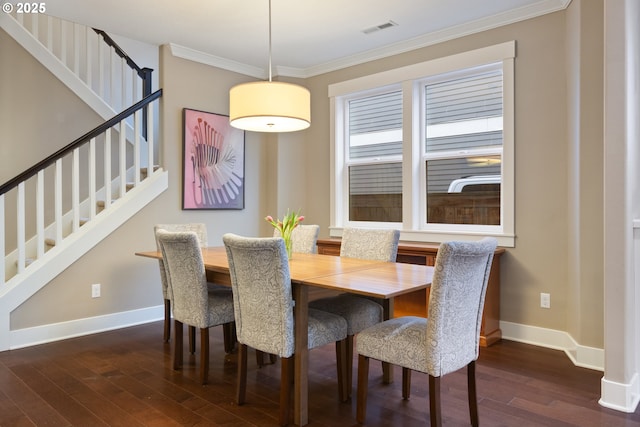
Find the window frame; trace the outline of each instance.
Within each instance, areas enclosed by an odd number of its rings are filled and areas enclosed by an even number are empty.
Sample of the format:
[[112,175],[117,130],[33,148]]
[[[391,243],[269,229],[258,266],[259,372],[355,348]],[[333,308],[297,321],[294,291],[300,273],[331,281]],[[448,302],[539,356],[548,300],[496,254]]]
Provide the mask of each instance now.
[[[329,85],[330,111],[331,201],[330,236],[341,236],[343,227],[393,228],[400,229],[402,240],[422,242],[440,242],[450,240],[473,240],[485,235],[495,236],[501,246],[511,247],[515,245],[514,213],[515,209],[514,186],[514,84],[515,40],[441,58]],[[502,159],[501,218],[499,226],[426,223],[426,177],[425,154],[423,150],[426,130],[421,121],[424,116],[424,83],[443,74],[454,74],[464,70],[484,68],[492,64],[501,64],[503,79],[503,143],[500,155]],[[348,161],[348,110],[345,106],[348,100],[402,88],[403,119],[402,132],[403,136],[402,169],[403,223],[387,222],[349,221],[349,191],[348,166],[356,163]],[[389,162],[385,157],[379,162]]]

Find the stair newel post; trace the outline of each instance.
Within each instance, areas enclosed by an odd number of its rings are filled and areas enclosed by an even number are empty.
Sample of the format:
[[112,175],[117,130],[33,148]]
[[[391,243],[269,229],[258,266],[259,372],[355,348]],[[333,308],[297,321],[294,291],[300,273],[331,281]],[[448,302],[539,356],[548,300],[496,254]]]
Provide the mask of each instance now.
[[[142,97],[144,98],[152,93],[152,75],[153,69],[145,67],[141,69],[138,73],[143,83],[142,88]],[[150,106],[145,106],[143,109],[143,137],[148,140],[148,134],[154,130],[149,129],[150,125],[147,116],[147,112],[150,108]],[[153,163],[151,159],[151,164]]]

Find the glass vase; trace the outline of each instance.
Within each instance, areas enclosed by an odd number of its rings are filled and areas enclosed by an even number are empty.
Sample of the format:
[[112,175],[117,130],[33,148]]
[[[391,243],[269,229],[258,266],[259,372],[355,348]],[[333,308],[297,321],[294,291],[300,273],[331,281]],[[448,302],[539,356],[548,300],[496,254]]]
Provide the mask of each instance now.
[[292,249],[292,242],[291,235],[290,233],[286,233],[281,237],[283,237],[288,258],[291,259],[293,254]]

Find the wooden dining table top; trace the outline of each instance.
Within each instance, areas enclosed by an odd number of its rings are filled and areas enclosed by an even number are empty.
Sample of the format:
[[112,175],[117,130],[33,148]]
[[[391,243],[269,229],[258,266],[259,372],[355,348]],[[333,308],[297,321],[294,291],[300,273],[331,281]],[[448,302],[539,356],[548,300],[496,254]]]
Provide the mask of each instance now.
[[[433,267],[423,265],[367,260],[318,254],[294,253],[289,262],[289,269],[292,282],[332,290],[370,296],[385,299],[427,288],[431,282],[433,274]],[[228,261],[225,248],[220,246],[202,248],[203,262],[209,279],[217,283],[230,285]],[[151,251],[147,252],[136,252],[138,256],[160,259],[162,256],[160,251]]]
[[[329,255],[294,253],[289,260],[289,268],[293,291],[293,296],[296,301],[294,308],[295,325],[294,398],[294,423],[301,427],[308,423],[308,350],[307,344],[308,298],[308,288],[314,287],[380,298],[384,300],[384,319],[393,318],[393,297],[424,289],[430,286],[432,280],[434,268],[430,266],[367,260]],[[226,250],[223,246],[202,248],[202,257],[208,280],[216,283],[230,285],[230,274]],[[137,256],[159,259],[163,258],[160,251],[136,252]],[[384,382],[393,381],[393,371],[386,367],[384,371]]]

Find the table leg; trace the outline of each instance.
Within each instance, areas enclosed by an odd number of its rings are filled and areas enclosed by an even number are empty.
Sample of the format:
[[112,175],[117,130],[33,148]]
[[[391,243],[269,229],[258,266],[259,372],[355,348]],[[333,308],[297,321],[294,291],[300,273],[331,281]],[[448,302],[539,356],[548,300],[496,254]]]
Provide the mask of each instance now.
[[[394,301],[391,297],[391,299],[385,299],[383,302],[383,319],[386,320],[393,318],[394,308]],[[382,362],[383,374],[383,381],[385,384],[389,384],[393,382],[394,377],[393,372],[393,368],[390,364],[386,362]]]
[[308,287],[301,284],[293,284],[293,289],[295,304],[294,310],[295,332],[294,397],[294,423],[299,426],[303,426],[308,424]]

